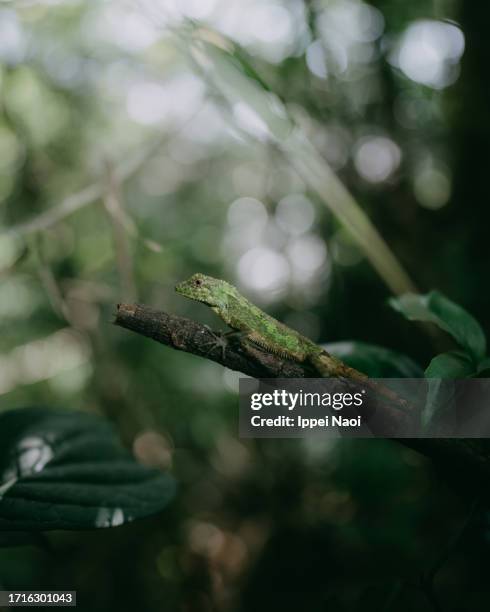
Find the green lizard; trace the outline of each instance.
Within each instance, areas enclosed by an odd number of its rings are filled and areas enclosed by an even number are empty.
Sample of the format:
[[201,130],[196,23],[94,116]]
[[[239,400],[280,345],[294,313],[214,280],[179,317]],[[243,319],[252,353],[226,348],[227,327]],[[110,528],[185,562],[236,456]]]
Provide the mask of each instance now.
[[367,380],[366,376],[343,363],[309,339],[265,313],[239,293],[237,289],[228,282],[198,273],[176,286],[177,293],[207,305],[231,328],[242,335],[248,342],[276,355],[301,363],[306,362],[312,365],[320,377],[342,377],[358,380]]

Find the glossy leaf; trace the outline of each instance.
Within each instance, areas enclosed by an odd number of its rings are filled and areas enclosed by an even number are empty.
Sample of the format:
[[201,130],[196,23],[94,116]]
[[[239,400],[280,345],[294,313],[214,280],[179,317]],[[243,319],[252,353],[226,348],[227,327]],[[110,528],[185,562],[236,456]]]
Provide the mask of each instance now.
[[391,298],[390,303],[393,308],[404,315],[407,319],[433,323],[452,335],[458,344],[465,349],[475,362],[482,360],[486,353],[486,339],[482,328],[473,316],[460,306],[453,302],[437,291],[433,291],[425,295],[406,294],[398,298]]
[[411,359],[405,355],[389,349],[376,345],[360,342],[350,341],[333,343],[324,345],[324,348],[333,355],[341,359],[350,366],[374,378],[415,378],[423,376],[423,370]]
[[455,376],[448,376],[451,380],[445,381],[441,378],[430,378],[429,383],[426,401],[421,414],[421,420],[422,430],[427,433],[436,431],[442,423],[450,423],[455,417],[455,407],[456,389],[454,380]]
[[156,513],[163,509],[174,496],[175,484],[170,475],[139,465],[123,447],[109,424],[101,418],[81,412],[74,413],[40,408],[26,408],[0,413],[0,531],[40,531],[58,529],[71,529],[75,530],[115,526]]
[[425,372],[425,378],[467,378],[472,376],[476,373],[474,366],[464,353],[460,351],[453,351],[440,354],[433,358]]

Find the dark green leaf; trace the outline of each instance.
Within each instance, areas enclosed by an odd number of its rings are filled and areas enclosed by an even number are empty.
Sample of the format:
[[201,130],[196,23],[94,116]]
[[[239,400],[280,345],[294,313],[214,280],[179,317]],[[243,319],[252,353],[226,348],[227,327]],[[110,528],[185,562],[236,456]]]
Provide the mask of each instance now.
[[333,355],[341,359],[350,366],[374,378],[415,378],[423,376],[423,371],[416,363],[407,356],[383,347],[367,343],[351,341],[332,343],[323,346],[327,351]]
[[490,377],[490,357],[488,357],[481,361],[478,365],[477,377],[487,378]]
[[445,381],[441,378],[430,378],[426,401],[421,414],[421,420],[422,430],[427,433],[431,431],[435,432],[441,424],[450,423],[455,417],[455,406],[456,390],[454,380]]
[[459,345],[466,350],[475,362],[482,360],[486,353],[486,339],[483,331],[476,319],[460,306],[453,302],[437,291],[433,291],[425,295],[406,294],[398,298],[390,298],[390,305],[408,319],[433,323],[452,335]]
[[122,446],[109,424],[95,416],[79,412],[74,413],[37,408],[26,408],[0,413],[0,531],[40,531],[56,529],[83,529],[114,526],[159,512],[167,505],[174,495],[175,485],[171,476],[138,464]]
[[440,354],[433,358],[425,372],[425,378],[465,378],[473,376],[475,372],[474,366],[465,354],[460,351],[453,351]]

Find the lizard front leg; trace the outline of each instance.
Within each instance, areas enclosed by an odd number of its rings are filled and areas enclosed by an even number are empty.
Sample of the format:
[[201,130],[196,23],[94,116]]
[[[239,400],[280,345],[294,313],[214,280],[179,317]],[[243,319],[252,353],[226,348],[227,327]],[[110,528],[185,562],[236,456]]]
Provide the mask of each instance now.
[[226,350],[228,347],[230,338],[239,337],[243,335],[243,332],[232,330],[225,332],[217,332],[213,330],[206,326],[208,330],[212,337],[211,340],[203,344],[203,347],[210,347],[205,351],[205,356],[207,356],[215,350],[219,348],[221,352],[222,359],[225,360],[226,354]]

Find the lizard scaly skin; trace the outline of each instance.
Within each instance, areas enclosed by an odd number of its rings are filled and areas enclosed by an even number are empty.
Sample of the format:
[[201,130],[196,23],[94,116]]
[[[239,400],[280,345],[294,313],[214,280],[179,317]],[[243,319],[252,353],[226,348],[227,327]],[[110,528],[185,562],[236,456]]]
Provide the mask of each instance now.
[[176,290],[179,294],[207,305],[232,329],[242,333],[247,341],[272,353],[287,359],[302,363],[310,363],[321,377],[343,377],[358,380],[366,380],[365,375],[349,367],[309,339],[265,313],[239,293],[237,289],[228,282],[198,273],[187,280],[177,285]]

